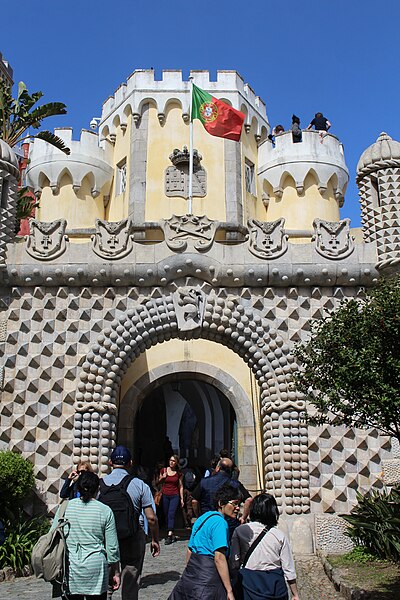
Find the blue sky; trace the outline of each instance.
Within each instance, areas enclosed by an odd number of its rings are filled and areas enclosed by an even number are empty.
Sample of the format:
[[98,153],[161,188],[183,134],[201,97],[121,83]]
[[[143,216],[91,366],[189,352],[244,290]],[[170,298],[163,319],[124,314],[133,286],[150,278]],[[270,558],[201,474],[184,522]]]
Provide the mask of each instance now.
[[64,101],[68,108],[68,115],[48,122],[47,128],[72,125],[76,139],[81,128],[88,128],[91,117],[100,115],[102,102],[137,68],[154,68],[158,77],[163,69],[182,69],[186,78],[190,69],[207,69],[214,75],[218,69],[236,69],[266,103],[270,123],[289,126],[293,112],[300,116],[304,128],[317,111],[322,111],[332,123],[332,132],[342,140],[351,177],[342,216],[351,218],[353,227],[360,224],[355,172],[359,155],[384,131],[400,140],[400,122],[398,116],[400,84],[400,45],[399,40],[400,2],[396,0],[306,0],[266,0],[189,2],[180,0],[139,2],[135,0],[93,1],[20,0],[9,4],[7,27],[2,28],[0,50],[13,67],[15,81],[24,80],[30,91],[43,90],[45,101]]

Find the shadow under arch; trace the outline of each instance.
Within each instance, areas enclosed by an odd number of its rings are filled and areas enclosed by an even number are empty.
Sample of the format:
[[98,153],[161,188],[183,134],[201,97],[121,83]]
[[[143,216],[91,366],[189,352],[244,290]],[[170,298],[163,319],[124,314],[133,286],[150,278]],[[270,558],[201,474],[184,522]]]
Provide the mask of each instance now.
[[118,442],[127,446],[131,446],[134,427],[134,419],[143,402],[154,391],[166,383],[170,383],[175,381],[194,380],[207,383],[221,392],[230,403],[235,412],[237,424],[237,436],[240,441],[237,449],[238,464],[241,469],[241,480],[250,489],[255,490],[262,481],[262,472],[259,467],[263,457],[257,455],[256,426],[254,408],[246,392],[234,377],[226,371],[212,364],[202,362],[185,360],[166,364],[151,369],[134,381],[121,399],[119,405],[118,432]]

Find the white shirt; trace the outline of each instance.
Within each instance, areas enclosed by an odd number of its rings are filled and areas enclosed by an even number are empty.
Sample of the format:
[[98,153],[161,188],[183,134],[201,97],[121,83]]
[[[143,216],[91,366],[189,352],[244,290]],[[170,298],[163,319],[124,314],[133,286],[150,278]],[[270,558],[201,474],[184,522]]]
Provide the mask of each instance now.
[[[280,568],[284,571],[285,576],[287,580],[291,581],[296,579],[295,567],[293,558],[289,543],[284,533],[276,527],[272,527],[266,534],[251,555],[246,565],[247,569],[265,571]],[[230,561],[230,565],[232,569],[239,569],[250,546],[253,542],[263,530],[265,526],[261,523],[256,521],[244,524],[236,528],[233,534],[231,546]]]

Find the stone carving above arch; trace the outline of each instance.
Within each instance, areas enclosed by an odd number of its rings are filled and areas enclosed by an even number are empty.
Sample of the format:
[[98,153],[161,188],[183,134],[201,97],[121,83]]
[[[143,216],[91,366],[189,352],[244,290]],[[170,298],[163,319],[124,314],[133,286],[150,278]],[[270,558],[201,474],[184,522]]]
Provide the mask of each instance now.
[[263,259],[274,259],[283,255],[288,250],[288,237],[284,232],[284,228],[285,219],[281,218],[271,222],[264,222],[253,219],[248,220],[249,234],[249,249],[252,254]]
[[214,221],[205,216],[188,215],[174,215],[169,219],[162,219],[161,222],[164,232],[166,243],[170,249],[177,251],[184,251],[188,246],[190,242],[197,251],[207,251],[212,246],[219,223],[218,221]]
[[99,256],[107,260],[121,259],[127,255],[132,251],[134,238],[131,232],[132,227],[132,223],[130,219],[126,219],[116,222],[111,222],[103,220],[97,218],[95,222],[96,232],[91,238],[93,251]]
[[55,259],[62,255],[65,251],[67,246],[68,237],[65,233],[67,222],[64,218],[50,222],[42,222],[35,219],[30,220],[30,233],[26,238],[26,252],[35,259],[42,260],[50,260]]
[[330,222],[319,219],[315,219],[313,223],[315,231],[312,239],[316,244],[316,251],[325,258],[332,259],[342,259],[348,257],[354,250],[354,239],[350,233],[350,219],[346,218],[338,222]]
[[200,328],[203,318],[205,306],[205,294],[200,289],[185,287],[180,287],[173,293],[173,297],[179,331],[192,331]]

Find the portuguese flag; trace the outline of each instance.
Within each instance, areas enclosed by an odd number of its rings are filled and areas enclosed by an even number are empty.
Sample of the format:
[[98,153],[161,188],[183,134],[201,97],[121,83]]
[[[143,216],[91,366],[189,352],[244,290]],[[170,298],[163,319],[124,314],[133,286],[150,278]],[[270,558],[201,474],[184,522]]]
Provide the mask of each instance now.
[[214,136],[233,140],[238,142],[240,140],[241,132],[245,117],[243,113],[233,108],[226,103],[217,99],[197,86],[193,84],[192,119],[199,119],[202,123],[207,132]]

